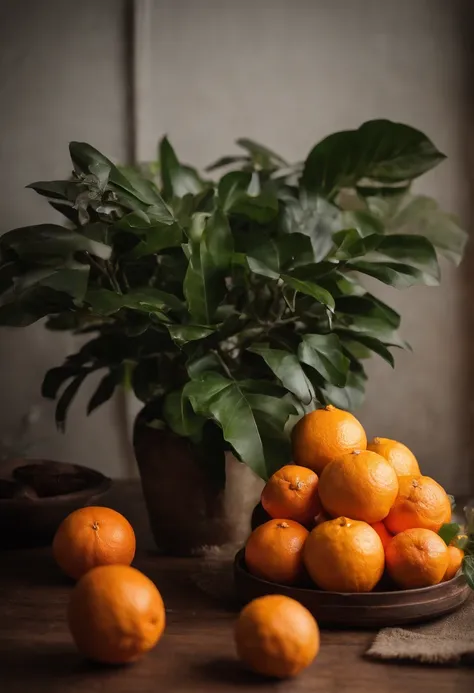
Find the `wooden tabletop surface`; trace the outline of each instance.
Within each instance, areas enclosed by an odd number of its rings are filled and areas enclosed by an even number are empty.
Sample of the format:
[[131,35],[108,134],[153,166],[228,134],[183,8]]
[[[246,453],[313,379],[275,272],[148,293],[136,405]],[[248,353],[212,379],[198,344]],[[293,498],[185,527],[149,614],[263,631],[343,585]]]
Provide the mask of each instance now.
[[167,610],[167,627],[163,637],[155,649],[139,662],[131,666],[115,668],[103,667],[84,661],[75,649],[66,625],[66,609],[71,586],[59,573],[47,548],[24,551],[5,551],[0,554],[0,693],[113,693],[177,693],[245,691],[259,693],[458,693],[474,693],[474,669],[383,663],[375,663],[364,658],[364,653],[374,636],[374,632],[338,631],[322,631],[320,654],[312,666],[296,679],[286,682],[267,681],[246,672],[235,658],[232,629],[237,614],[200,590],[193,579],[198,559],[176,559],[154,555],[138,485],[133,482],[118,485],[104,503],[125,512],[136,529],[139,547],[134,565],[155,581],[163,596]]

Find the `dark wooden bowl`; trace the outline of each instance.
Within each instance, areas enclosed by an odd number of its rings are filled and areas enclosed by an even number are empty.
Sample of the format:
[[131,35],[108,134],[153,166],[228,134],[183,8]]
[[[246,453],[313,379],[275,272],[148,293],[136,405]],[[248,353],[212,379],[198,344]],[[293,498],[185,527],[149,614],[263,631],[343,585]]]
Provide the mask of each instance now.
[[[2,478],[0,480],[0,549],[23,548],[50,545],[60,523],[74,510],[94,503],[110,488],[111,480],[99,472],[86,467],[41,460],[13,460],[1,465]],[[36,471],[43,465],[54,465],[55,474],[36,475]],[[33,478],[34,492],[30,492],[28,484]],[[15,497],[4,497],[9,493],[16,493]]]
[[295,599],[305,606],[315,617],[320,625],[329,626],[365,628],[378,628],[388,626],[398,626],[430,620],[452,612],[461,606],[469,595],[470,589],[462,575],[457,576],[450,581],[426,588],[399,591],[379,591],[368,593],[341,593],[320,591],[316,589],[285,586],[268,582],[250,574],[245,565],[243,549],[237,553],[234,564],[235,587],[239,598],[244,604],[258,597],[270,594],[281,594]]

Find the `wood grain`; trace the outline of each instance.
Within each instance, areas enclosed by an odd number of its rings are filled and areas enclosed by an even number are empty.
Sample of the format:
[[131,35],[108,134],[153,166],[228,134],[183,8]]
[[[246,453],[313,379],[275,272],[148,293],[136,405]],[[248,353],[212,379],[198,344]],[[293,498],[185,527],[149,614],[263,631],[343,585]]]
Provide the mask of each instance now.
[[161,641],[152,653],[133,666],[122,668],[99,667],[84,661],[76,652],[67,630],[66,610],[71,584],[59,574],[47,549],[0,553],[0,693],[128,693],[180,693],[246,691],[250,693],[277,691],[287,693],[411,693],[473,693],[474,671],[466,668],[431,668],[426,666],[372,663],[362,656],[373,638],[374,632],[323,630],[320,654],[312,666],[297,679],[284,683],[268,682],[243,670],[235,657],[232,633],[236,614],[201,592],[191,578],[196,571],[196,559],[166,558],[153,554],[138,484],[120,484],[106,503],[126,513],[137,531],[139,549],[135,565],[155,581],[162,593],[167,609],[167,628]]

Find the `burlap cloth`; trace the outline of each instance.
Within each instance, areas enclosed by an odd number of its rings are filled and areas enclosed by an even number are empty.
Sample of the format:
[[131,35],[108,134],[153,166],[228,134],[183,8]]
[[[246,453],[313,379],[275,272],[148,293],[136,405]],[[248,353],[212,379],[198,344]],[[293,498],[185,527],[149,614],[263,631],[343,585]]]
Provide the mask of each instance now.
[[[381,660],[410,660],[425,664],[474,664],[474,593],[460,609],[452,614],[432,622],[407,628],[385,628],[378,633],[365,655],[370,658]],[[226,608],[238,610],[239,604],[234,588],[233,573],[233,562],[237,547],[230,546],[223,549],[209,549],[205,557],[196,563],[196,571],[192,576],[192,580],[203,592],[216,599]]]
[[459,663],[474,664],[474,594],[464,604],[458,611],[432,622],[408,628],[386,628],[380,631],[366,654],[370,658],[386,660],[410,660],[428,664],[454,664]]

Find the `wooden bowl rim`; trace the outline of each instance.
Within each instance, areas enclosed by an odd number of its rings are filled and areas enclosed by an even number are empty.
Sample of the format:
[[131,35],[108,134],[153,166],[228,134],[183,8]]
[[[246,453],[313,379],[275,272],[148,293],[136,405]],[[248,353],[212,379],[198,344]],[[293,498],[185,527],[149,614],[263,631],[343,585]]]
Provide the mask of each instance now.
[[[92,473],[97,479],[96,483],[78,491],[50,496],[35,498],[10,498],[0,499],[0,507],[7,507],[11,508],[18,507],[48,505],[53,505],[68,502],[78,501],[105,493],[110,487],[112,483],[112,479],[106,476],[97,470],[81,465],[75,464],[76,467]],[[30,464],[45,462],[59,463],[57,460],[49,460],[42,458],[25,458],[24,461]]]
[[264,585],[278,586],[285,590],[291,590],[297,593],[301,593],[311,595],[315,594],[330,597],[337,597],[345,599],[350,599],[354,601],[363,601],[378,598],[396,599],[398,595],[406,594],[423,596],[432,594],[437,591],[443,592],[448,586],[467,586],[464,575],[460,573],[450,580],[426,587],[407,590],[399,590],[368,592],[335,592],[303,587],[284,585],[272,582],[251,574],[246,567],[244,558],[245,548],[238,550],[234,560],[234,568],[238,571],[242,572],[245,576],[255,581]]

